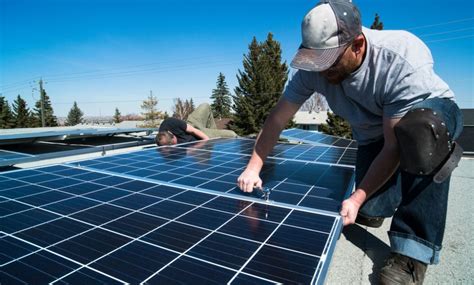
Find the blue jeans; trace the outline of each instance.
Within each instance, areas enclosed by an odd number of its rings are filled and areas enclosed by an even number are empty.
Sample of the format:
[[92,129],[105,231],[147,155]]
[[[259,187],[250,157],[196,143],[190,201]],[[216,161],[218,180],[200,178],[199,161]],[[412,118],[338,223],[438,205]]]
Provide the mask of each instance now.
[[[445,227],[447,208],[450,176],[443,182],[439,184],[433,182],[433,175],[414,175],[398,169],[385,185],[364,203],[360,210],[361,214],[368,217],[393,217],[389,235],[391,246],[391,251],[405,255],[427,264],[437,264],[439,260],[439,254],[441,249]],[[441,115],[446,125],[452,139],[458,138],[462,130],[462,115],[456,104],[452,100],[435,98],[437,99],[428,99],[415,105],[413,108],[422,108],[431,109]],[[381,150],[384,143],[383,139],[367,145],[359,146],[357,154],[356,169],[356,185],[359,185],[372,162]]]

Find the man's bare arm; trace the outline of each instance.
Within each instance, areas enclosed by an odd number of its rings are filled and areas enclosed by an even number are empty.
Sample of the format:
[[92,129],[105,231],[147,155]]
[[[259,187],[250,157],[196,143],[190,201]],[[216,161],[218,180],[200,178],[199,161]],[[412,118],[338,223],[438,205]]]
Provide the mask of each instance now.
[[262,129],[257,138],[251,158],[244,172],[239,177],[237,183],[240,189],[246,192],[252,192],[254,187],[262,187],[262,182],[259,176],[261,169],[266,158],[273,148],[277,141],[281,132],[301,105],[292,103],[283,98],[282,98],[273,109],[267,118]]
[[343,217],[344,225],[353,224],[357,215],[357,213],[361,205],[372,195],[384,185],[387,180],[391,177],[398,167],[399,163],[399,152],[397,140],[394,131],[394,127],[401,118],[391,119],[385,117],[383,122],[384,138],[384,145],[381,151],[374,160],[368,170],[357,189],[351,196],[350,198],[343,201],[341,212],[341,216]]
[[187,123],[186,132],[193,135],[198,138],[202,140],[208,140],[209,138],[205,133],[189,124],[188,125]]

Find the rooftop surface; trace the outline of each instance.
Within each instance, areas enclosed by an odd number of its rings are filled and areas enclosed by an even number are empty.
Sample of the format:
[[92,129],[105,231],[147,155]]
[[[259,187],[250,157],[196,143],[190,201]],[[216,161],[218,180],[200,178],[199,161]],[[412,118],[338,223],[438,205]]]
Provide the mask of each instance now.
[[[463,158],[451,178],[450,196],[448,203],[448,214],[443,246],[439,264],[428,267],[424,284],[472,284],[474,277],[474,270],[472,266],[474,262],[474,225],[471,221],[473,217],[472,213],[474,198],[474,190],[472,185],[474,181],[474,158]],[[391,219],[386,219],[382,227],[377,229],[356,225],[349,226],[344,229],[337,244],[326,282],[326,284],[377,284],[377,276],[390,252],[389,243],[387,232],[390,227]]]

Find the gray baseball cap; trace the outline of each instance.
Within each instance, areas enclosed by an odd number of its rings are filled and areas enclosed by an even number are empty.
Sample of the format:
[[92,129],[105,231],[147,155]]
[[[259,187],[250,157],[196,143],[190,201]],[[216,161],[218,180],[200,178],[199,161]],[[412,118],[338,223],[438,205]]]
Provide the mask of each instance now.
[[307,13],[303,20],[301,25],[302,33],[302,43],[298,51],[292,61],[290,66],[294,68],[310,71],[323,71],[331,67],[352,40],[362,32],[360,13],[356,6],[350,0],[327,0],[319,3]]

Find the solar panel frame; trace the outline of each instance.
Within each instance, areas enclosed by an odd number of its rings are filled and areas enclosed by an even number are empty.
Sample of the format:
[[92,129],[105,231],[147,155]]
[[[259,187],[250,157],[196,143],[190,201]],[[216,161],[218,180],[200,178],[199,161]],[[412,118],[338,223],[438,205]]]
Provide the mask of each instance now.
[[[25,153],[15,152],[16,157],[5,159],[0,158],[0,167],[9,166],[25,163],[40,161],[49,159],[65,157],[73,156],[90,153],[101,153],[105,154],[106,151],[136,146],[140,146],[153,143],[150,141],[133,141],[131,142],[126,142],[110,144],[98,146],[91,146],[77,149],[61,151],[38,154],[34,155]],[[14,152],[8,150],[0,149],[0,152]]]
[[[45,207],[52,204],[63,203],[59,201],[44,204],[30,205],[24,201],[25,196],[13,199],[2,196],[2,192],[7,190],[0,191],[1,200],[0,205],[13,201],[31,208],[18,213],[13,213],[9,215],[16,215],[20,213],[33,213],[35,210],[35,217],[39,211],[50,212],[50,215],[54,215],[56,219],[45,220],[44,222],[19,231],[9,233],[5,232],[6,229],[3,224],[0,236],[2,242],[10,238],[17,240],[34,247],[37,250],[27,255],[36,260],[49,260],[58,264],[64,264],[60,271],[71,270],[65,275],[63,274],[60,279],[56,279],[56,281],[67,280],[76,280],[81,277],[80,281],[87,277],[105,278],[109,281],[122,281],[109,274],[97,269],[96,262],[112,256],[114,254],[119,252],[127,246],[139,242],[137,245],[145,246],[152,245],[155,250],[164,250],[171,253],[175,252],[178,257],[166,265],[168,269],[171,264],[179,259],[181,263],[196,263],[209,265],[210,264],[234,273],[231,280],[241,281],[250,278],[258,278],[253,280],[266,281],[260,277],[252,275],[246,268],[253,262],[254,258],[263,258],[262,252],[270,250],[295,254],[299,256],[314,256],[316,259],[316,255],[308,255],[293,249],[289,250],[274,244],[273,238],[278,232],[280,227],[288,227],[299,230],[305,230],[311,233],[313,232],[309,226],[301,223],[314,223],[315,219],[310,217],[326,217],[332,221],[326,242],[323,250],[319,256],[318,262],[311,279],[312,283],[321,284],[323,282],[335,244],[335,240],[339,235],[342,227],[340,217],[333,215],[322,213],[315,213],[313,209],[293,208],[286,205],[287,213],[284,217],[277,218],[276,222],[262,220],[260,216],[253,218],[247,216],[252,221],[260,221],[260,223],[272,223],[276,227],[272,233],[266,237],[264,243],[260,243],[258,248],[249,260],[237,270],[213,263],[207,260],[203,260],[191,254],[191,250],[214,234],[218,233],[225,236],[245,240],[240,237],[225,232],[219,232],[230,222],[238,216],[241,220],[246,216],[244,212],[254,205],[260,205],[257,210],[263,207],[272,207],[272,209],[285,209],[279,205],[269,205],[260,200],[249,197],[235,199],[219,195],[206,193],[205,195],[214,196],[206,201],[190,200],[196,204],[188,211],[178,217],[183,217],[199,208],[205,209],[207,204],[216,199],[229,199],[234,202],[237,201],[244,201],[244,206],[237,214],[234,209],[227,213],[234,216],[224,223],[198,242],[193,244],[187,251],[177,252],[165,247],[161,247],[142,240],[114,232],[108,225],[127,216],[139,213],[144,209],[160,203],[167,199],[176,203],[185,204],[190,204],[187,202],[175,200],[184,193],[203,193],[189,187],[180,187],[179,193],[167,197],[154,203],[141,208],[125,208],[126,214],[118,216],[97,224],[86,222],[80,219],[76,222],[84,223],[84,227],[92,228],[86,231],[91,232],[97,229],[101,230],[93,234],[107,235],[108,242],[113,243],[109,238],[112,238],[111,234],[121,236],[128,240],[123,241],[117,241],[123,245],[115,246],[109,245],[113,249],[109,252],[96,258],[89,262],[79,262],[71,256],[70,251],[66,257],[56,251],[60,249],[56,246],[73,239],[71,237],[87,237],[82,232],[66,239],[58,241],[47,246],[39,246],[30,240],[25,240],[25,238],[29,239],[33,236],[40,242],[43,237],[35,235],[18,235],[29,230],[38,230],[43,225],[52,225],[52,221],[78,218],[77,213],[85,212],[88,208],[73,212],[67,215],[55,212]],[[45,177],[47,181],[42,181],[42,184],[55,179],[62,179],[69,178],[78,180],[82,177],[82,183],[94,183],[94,181],[110,181],[110,177],[119,177],[69,166],[61,165],[39,168],[31,170],[18,170],[0,174],[0,181],[22,181],[28,185],[33,185],[28,178],[40,176]],[[160,182],[149,183],[145,181],[134,179],[130,179],[126,182],[126,178],[119,178],[121,183],[113,186],[124,191],[130,191],[129,196],[140,194],[147,195],[153,192],[144,193],[155,187],[160,187]],[[113,202],[123,199],[123,197],[116,198],[106,201],[98,200],[85,196],[88,192],[77,195],[73,193],[72,197],[66,197],[65,200],[78,199],[78,198],[92,200],[98,204],[91,207],[91,208],[109,205],[108,207],[120,207]],[[22,260],[25,260],[25,256],[15,259],[7,264],[13,264],[25,266]],[[169,219],[167,224],[175,223],[187,225],[177,218]],[[214,211],[222,211],[214,207],[217,205],[226,205],[219,202],[214,205],[210,205],[208,209]],[[96,177],[105,176],[91,182],[87,178],[95,175]],[[145,281],[155,277],[163,268],[148,277]],[[302,219],[300,215],[310,215],[309,219]],[[77,227],[71,227],[70,231],[78,231]],[[292,216],[293,213],[298,213],[300,217]],[[2,266],[2,270],[7,270],[7,266]],[[55,188],[50,191],[62,191]],[[181,260],[180,257],[186,257],[186,260]],[[141,236],[148,236],[149,232]],[[158,218],[167,220],[162,217],[157,216]],[[158,231],[156,228],[150,232]],[[79,265],[76,269],[71,267]],[[122,190],[119,185],[124,185]],[[158,229],[163,228],[163,223]],[[44,176],[47,172],[50,176]],[[270,217],[273,213],[270,209]],[[141,251],[143,255],[147,251]],[[99,190],[94,190],[90,192],[101,191]],[[15,185],[15,187],[23,187],[21,186]],[[57,231],[47,231],[52,233]],[[132,240],[126,243],[121,243],[127,241]],[[53,259],[59,260],[59,263]]]
[[289,140],[295,140],[301,142],[312,144],[317,144],[328,145],[347,148],[357,148],[357,143],[355,140],[347,139],[341,137],[329,135],[318,132],[304,130],[300,129],[293,128],[289,129],[283,130],[280,136]]
[[4,161],[8,161],[22,159],[32,157],[32,155],[6,150],[0,149],[0,165],[1,167]]
[[86,128],[74,127],[72,128],[61,129],[49,128],[45,130],[38,128],[34,128],[23,130],[23,132],[14,133],[14,131],[6,132],[0,134],[0,140],[1,144],[5,144],[11,142],[28,140],[31,139],[44,141],[51,140],[63,140],[67,138],[74,138],[90,136],[104,136],[118,134],[122,134],[142,132],[150,132],[158,130],[155,128],[118,128],[114,127],[100,128]]

